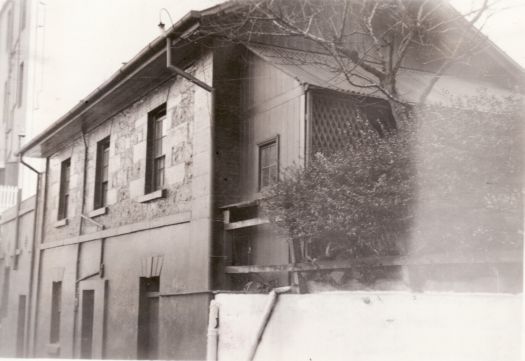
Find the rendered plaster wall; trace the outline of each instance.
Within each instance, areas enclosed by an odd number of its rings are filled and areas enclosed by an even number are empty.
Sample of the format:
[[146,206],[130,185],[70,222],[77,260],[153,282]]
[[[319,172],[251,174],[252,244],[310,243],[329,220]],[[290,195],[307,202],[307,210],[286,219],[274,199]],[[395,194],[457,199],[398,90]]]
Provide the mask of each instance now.
[[[280,295],[256,352],[255,360],[393,360],[413,361],[420,360],[480,360],[520,360],[521,320],[521,296],[502,295],[437,293],[419,294],[395,292],[339,292],[332,293],[301,295]],[[219,306],[219,327],[218,360],[241,360],[247,357],[249,347],[252,343],[268,300],[268,295],[222,294],[215,296]]]
[[[145,267],[150,257],[158,258],[160,266],[160,293],[168,295],[160,298],[159,325],[159,356],[164,359],[203,359],[205,355],[205,339],[209,296],[206,292],[208,274],[203,271],[205,267],[193,267],[206,261],[204,253],[199,251],[204,245],[194,244],[190,237],[191,233],[191,225],[188,219],[176,225],[152,229],[105,239],[103,246],[101,239],[80,244],[79,273],[77,279],[87,278],[79,283],[79,288],[91,288],[86,284],[102,281],[99,274],[93,274],[99,270],[101,255],[101,248],[104,247],[104,279],[107,283],[104,304],[98,308],[98,312],[106,312],[106,324],[100,344],[94,344],[94,348],[102,348],[104,357],[113,359],[128,358],[132,359],[137,357],[137,335],[139,292],[140,277],[149,277],[150,267]],[[42,275],[37,336],[37,357],[73,357],[73,343],[75,338],[78,346],[80,315],[74,311],[75,274],[77,245],[45,249],[42,261]],[[52,281],[62,280],[62,303],[60,339],[60,354],[54,354],[49,339]],[[74,321],[77,317],[77,334],[73,337]],[[177,293],[197,292],[195,294],[177,295]],[[102,288],[97,288],[94,292],[101,292]]]
[[[67,358],[74,358],[73,351],[74,322],[75,310],[75,293],[77,245],[71,245],[44,250],[41,255],[39,289],[37,308],[35,354],[36,357]],[[60,319],[60,337],[58,343],[51,345],[50,340],[52,297],[52,292],[53,282],[62,282],[61,306]]]
[[[105,255],[109,261],[105,269],[105,277],[108,281],[106,310],[107,314],[106,352],[105,358],[137,358],[136,352],[139,292],[139,277],[144,276],[145,271],[142,266],[148,257],[161,257],[160,294],[174,294],[184,292],[205,291],[207,274],[202,272],[202,267],[194,267],[203,262],[197,249],[202,246],[193,243],[190,237],[191,227],[189,223],[183,223],[178,225],[160,228],[113,238],[106,240]],[[164,359],[205,359],[205,336],[207,320],[207,305],[209,296],[205,293],[191,295],[173,295],[160,298],[159,318],[160,322],[159,339],[159,356]],[[127,252],[121,252],[124,246]],[[146,237],[149,242],[143,242]]]

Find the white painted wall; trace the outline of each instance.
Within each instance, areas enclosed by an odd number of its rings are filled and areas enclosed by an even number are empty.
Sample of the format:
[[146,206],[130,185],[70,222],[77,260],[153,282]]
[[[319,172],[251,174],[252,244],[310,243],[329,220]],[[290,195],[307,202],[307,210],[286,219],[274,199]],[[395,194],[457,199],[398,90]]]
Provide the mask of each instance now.
[[[457,361],[520,360],[521,344],[521,295],[497,294],[426,293],[422,294],[391,292],[340,292],[302,295],[288,294],[280,296],[257,351],[255,360],[312,360],[421,361],[444,360]],[[244,360],[255,334],[268,299],[267,295],[220,294],[215,298],[219,304],[219,339],[218,352],[219,360]]]

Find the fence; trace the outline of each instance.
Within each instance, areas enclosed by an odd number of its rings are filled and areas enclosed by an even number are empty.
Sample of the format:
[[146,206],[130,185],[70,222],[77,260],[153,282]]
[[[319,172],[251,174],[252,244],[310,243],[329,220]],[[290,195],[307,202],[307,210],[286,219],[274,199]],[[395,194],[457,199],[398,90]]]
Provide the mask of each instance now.
[[18,188],[15,186],[10,186],[0,185],[0,213],[4,212],[7,209],[15,205],[16,205],[17,200]]
[[[498,294],[450,293],[371,292],[334,292],[314,294],[281,294],[276,301],[265,327],[261,327],[263,316],[267,312],[270,296],[266,295],[234,294],[218,294],[215,298],[215,304],[218,309],[217,338],[208,342],[214,341],[217,351],[217,360],[248,360],[255,342],[255,360],[299,360],[303,361],[332,360],[378,361],[382,360],[401,361],[465,361],[520,360],[521,340],[521,295]],[[259,329],[263,330],[260,342],[256,342]]]

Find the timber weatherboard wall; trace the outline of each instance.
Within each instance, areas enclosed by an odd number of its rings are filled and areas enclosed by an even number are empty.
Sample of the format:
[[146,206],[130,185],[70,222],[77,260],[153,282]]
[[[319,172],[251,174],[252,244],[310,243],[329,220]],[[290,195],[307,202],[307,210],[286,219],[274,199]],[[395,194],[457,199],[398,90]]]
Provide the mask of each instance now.
[[[281,170],[304,163],[305,147],[305,97],[304,87],[295,79],[246,49],[238,49],[241,61],[238,71],[241,79],[239,83],[240,91],[238,122],[240,137],[238,147],[240,154],[238,180],[237,199],[228,199],[229,203],[248,202],[261,197],[259,182],[259,145],[271,139],[278,139],[278,163]],[[240,245],[246,243],[251,250],[250,264],[285,264],[289,262],[289,246],[287,240],[270,225],[263,225],[239,230],[226,231],[229,241]],[[277,273],[263,276],[267,281],[279,284],[289,284],[288,274]],[[232,276],[237,288],[248,279]],[[229,263],[236,262],[234,255],[230,254]],[[225,206],[228,202],[224,201],[216,206]],[[218,182],[217,191],[222,192]]]

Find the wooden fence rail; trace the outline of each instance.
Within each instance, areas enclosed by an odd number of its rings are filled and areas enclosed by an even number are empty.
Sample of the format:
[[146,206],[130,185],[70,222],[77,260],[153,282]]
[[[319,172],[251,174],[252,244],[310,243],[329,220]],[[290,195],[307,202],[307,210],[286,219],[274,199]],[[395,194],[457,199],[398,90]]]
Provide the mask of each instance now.
[[225,267],[225,273],[232,274],[262,273],[279,272],[312,272],[324,270],[330,270],[347,269],[363,267],[406,266],[416,266],[466,264],[491,264],[514,263],[520,263],[524,260],[520,251],[507,251],[480,255],[482,254],[459,255],[449,254],[438,254],[419,256],[404,256],[370,257],[348,260],[324,261],[278,265],[262,265],[228,266]]
[[0,213],[13,206],[16,205],[17,200],[18,188],[15,186],[8,186],[2,185],[4,186],[0,186]]

